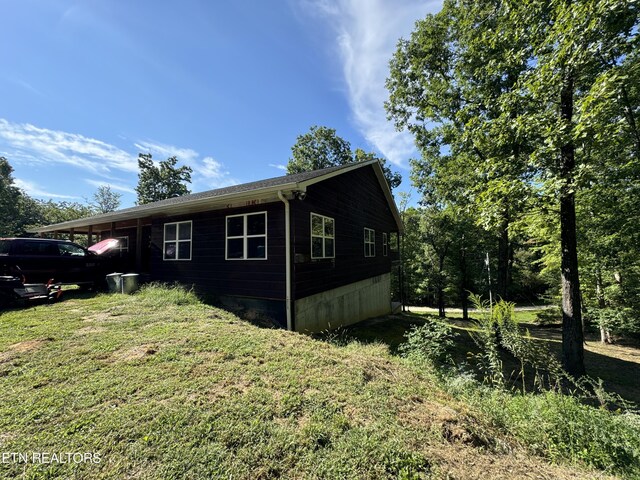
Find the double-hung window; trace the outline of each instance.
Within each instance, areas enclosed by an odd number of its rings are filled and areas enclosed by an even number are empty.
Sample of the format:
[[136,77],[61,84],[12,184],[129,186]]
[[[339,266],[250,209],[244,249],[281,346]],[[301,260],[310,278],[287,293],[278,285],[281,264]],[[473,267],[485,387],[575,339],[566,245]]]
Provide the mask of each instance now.
[[192,248],[192,221],[184,221],[164,224],[163,259],[166,260],[191,260]]
[[368,228],[364,228],[364,257],[375,257],[375,231]]
[[267,212],[245,214],[228,216],[226,218],[226,260],[236,260],[267,259]]
[[128,236],[125,236],[121,237],[114,237],[119,241],[118,244],[117,251],[119,252],[119,256],[122,257],[127,255],[129,250],[129,238]]
[[383,256],[388,256],[388,238],[387,233],[382,232],[382,242]]
[[335,238],[334,219],[329,217],[311,213],[311,259],[335,258]]

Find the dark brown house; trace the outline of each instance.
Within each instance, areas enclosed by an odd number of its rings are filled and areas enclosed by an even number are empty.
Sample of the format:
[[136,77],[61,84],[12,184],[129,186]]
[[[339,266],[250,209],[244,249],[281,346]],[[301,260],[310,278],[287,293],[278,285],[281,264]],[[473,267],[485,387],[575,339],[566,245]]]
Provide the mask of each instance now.
[[225,305],[254,309],[274,319],[290,330],[310,332],[333,328],[391,312],[390,283],[393,258],[396,253],[392,243],[402,229],[400,217],[379,162],[369,161],[275,178],[188,195],[81,219],[38,228],[39,234],[87,235],[90,243],[107,238],[121,238],[125,270],[145,273],[152,280],[194,285],[198,291],[216,297]]

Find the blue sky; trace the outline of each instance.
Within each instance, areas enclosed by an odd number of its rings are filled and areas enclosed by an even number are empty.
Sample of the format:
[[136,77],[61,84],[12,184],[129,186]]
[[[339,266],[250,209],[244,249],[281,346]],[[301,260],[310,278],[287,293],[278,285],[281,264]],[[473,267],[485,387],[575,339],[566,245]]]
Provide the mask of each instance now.
[[150,151],[156,161],[174,155],[193,168],[192,192],[282,175],[297,136],[316,124],[330,127],[353,145],[385,156],[406,179],[399,190],[410,190],[408,159],[416,155],[410,136],[397,133],[386,119],[383,104],[387,94],[384,85],[390,59],[399,38],[409,36],[415,21],[441,8],[441,1],[395,0],[244,0],[223,2],[188,0],[178,2],[91,0],[0,0],[0,14],[3,19],[0,42],[0,154],[10,160],[17,185],[36,198],[75,201],[89,200],[99,185],[107,184],[123,195],[122,207],[134,205],[137,179],[137,154]]

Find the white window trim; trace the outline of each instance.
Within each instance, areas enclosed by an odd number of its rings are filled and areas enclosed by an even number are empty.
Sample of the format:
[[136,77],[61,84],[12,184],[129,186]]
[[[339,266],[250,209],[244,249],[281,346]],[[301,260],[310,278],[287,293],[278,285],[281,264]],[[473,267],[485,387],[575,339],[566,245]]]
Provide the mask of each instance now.
[[[375,241],[375,230],[365,227],[364,230],[364,256],[368,258],[372,258],[376,256]],[[373,253],[372,255],[369,255],[367,246],[372,245],[371,249]],[[371,239],[368,238],[367,233],[371,231],[370,235]]]
[[[335,238],[335,220],[334,218],[318,214],[311,212],[310,214],[311,250],[311,259],[328,259],[335,258],[336,245]],[[313,238],[323,238],[323,256],[313,256]],[[313,218],[314,216],[318,217],[322,219],[322,235],[313,235]],[[334,228],[333,236],[326,236],[324,233],[324,225],[325,219],[332,220]],[[325,250],[325,239],[330,239],[334,241],[333,255],[327,257]]]
[[[129,237],[127,236],[120,236],[118,237],[113,237],[118,240],[119,240],[118,249],[120,253],[129,251]],[[126,245],[124,248],[122,245],[122,240],[126,240]]]
[[[192,257],[193,226],[191,220],[185,221],[173,222],[165,223],[163,227],[163,261],[191,261]],[[178,256],[179,248],[179,243],[184,243],[189,241],[189,258],[165,258],[166,250],[166,243],[176,243],[176,257]],[[186,223],[190,224],[190,238],[187,240],[179,240],[179,225],[182,224],[186,224]],[[166,227],[170,225],[176,225],[176,239],[167,241],[166,238]]]
[[388,237],[386,232],[383,232],[382,235],[382,242],[383,256],[388,256]]
[[[229,215],[225,217],[225,260],[234,261],[263,261],[268,259],[268,216],[266,211],[261,211],[259,212],[251,212],[243,214]],[[247,216],[256,215],[262,213],[265,217],[265,233],[257,235],[247,235]],[[260,238],[265,237],[265,258],[247,258],[248,242],[248,238]],[[228,239],[239,239],[243,239],[243,258],[228,258]],[[228,218],[243,217],[243,231],[245,233],[241,236],[236,236],[228,237]]]

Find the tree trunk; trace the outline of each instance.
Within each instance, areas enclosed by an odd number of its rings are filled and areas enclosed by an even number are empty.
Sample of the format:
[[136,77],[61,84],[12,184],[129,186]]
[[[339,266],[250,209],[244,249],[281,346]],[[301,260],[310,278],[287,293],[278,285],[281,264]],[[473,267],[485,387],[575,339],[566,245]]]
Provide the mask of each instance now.
[[[560,174],[563,182],[560,193],[561,262],[561,277],[563,314],[562,343],[562,363],[565,370],[575,378],[585,375],[584,356],[584,341],[581,308],[581,300],[578,267],[575,198],[573,175],[575,164],[575,146],[572,140],[560,147]],[[572,74],[567,72],[564,76],[560,97],[561,117],[569,127],[572,123],[574,83]]]
[[[598,304],[598,309],[604,309],[606,305],[603,291],[602,280],[602,276],[601,272],[600,267],[596,267],[596,296]],[[612,343],[611,335],[609,330],[603,325],[600,325],[601,342],[607,344]]]

